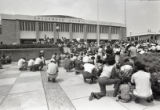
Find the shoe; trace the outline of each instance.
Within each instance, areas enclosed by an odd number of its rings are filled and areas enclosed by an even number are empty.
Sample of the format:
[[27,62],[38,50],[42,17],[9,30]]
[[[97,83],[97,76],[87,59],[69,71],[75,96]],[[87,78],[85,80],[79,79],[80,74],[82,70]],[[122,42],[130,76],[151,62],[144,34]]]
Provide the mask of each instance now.
[[53,77],[52,82],[56,82],[56,81]]
[[137,97],[135,100],[135,103],[140,103],[140,101]]
[[92,101],[95,97],[94,98],[94,94],[93,91],[89,97],[89,101]]
[[149,103],[153,102],[153,98],[151,98],[149,99],[145,100]]

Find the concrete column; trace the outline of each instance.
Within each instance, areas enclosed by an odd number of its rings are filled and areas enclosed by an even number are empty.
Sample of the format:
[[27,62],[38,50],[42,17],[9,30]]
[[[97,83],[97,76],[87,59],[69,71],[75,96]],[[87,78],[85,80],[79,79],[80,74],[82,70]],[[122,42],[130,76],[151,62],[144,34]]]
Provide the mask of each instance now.
[[20,25],[19,20],[16,20],[15,30],[16,32],[16,43],[19,44],[20,44]]
[[85,23],[83,26],[83,31],[84,35],[83,39],[84,37],[84,41],[87,41],[87,32],[86,28],[87,30],[87,25]]
[[56,23],[53,23],[53,29],[54,39],[54,43],[58,42],[57,41],[57,38],[58,34],[56,30]]
[[39,42],[40,35],[39,32],[39,22],[37,22],[39,21],[35,22],[35,26],[36,36],[36,42]]
[[119,40],[122,40],[124,38],[123,34],[123,30],[121,26],[120,28],[119,33]]
[[111,27],[109,27],[108,39],[109,40],[111,40]]
[[72,24],[69,24],[69,28],[70,40],[74,39],[73,38],[73,33],[72,28]]

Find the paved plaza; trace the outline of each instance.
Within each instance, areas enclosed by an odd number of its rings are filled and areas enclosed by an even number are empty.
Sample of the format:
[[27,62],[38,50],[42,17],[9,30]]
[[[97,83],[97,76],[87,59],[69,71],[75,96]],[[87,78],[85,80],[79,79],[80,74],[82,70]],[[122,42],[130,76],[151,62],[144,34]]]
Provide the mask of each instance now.
[[152,103],[142,102],[140,104],[136,104],[133,100],[129,103],[124,103],[118,102],[117,103],[116,98],[112,97],[113,90],[113,86],[107,86],[106,88],[108,92],[107,96],[98,100],[89,101],[88,99],[91,92],[93,91],[98,92],[99,88],[98,84],[87,84],[83,82],[83,79],[81,74],[79,75],[75,75],[74,72],[66,72],[61,66],[59,69],[59,75],[56,83],[48,82],[47,80],[47,76],[45,71],[37,72],[23,71],[19,71],[16,63],[13,63],[9,65],[3,65],[4,69],[0,69],[0,110],[159,110],[160,106],[160,102],[156,101]]

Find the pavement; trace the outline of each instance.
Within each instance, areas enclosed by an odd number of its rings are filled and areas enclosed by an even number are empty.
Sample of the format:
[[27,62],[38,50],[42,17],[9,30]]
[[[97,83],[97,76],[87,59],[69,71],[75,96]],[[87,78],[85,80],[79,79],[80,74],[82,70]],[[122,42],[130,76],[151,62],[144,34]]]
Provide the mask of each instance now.
[[159,110],[160,106],[160,101],[153,101],[153,103],[148,103],[144,101],[138,104],[133,101],[126,103],[118,102],[117,103],[116,98],[112,97],[113,91],[113,86],[108,86],[106,87],[107,91],[107,96],[102,98],[98,100],[94,100],[90,101],[88,99],[91,92],[98,92],[99,88],[98,84],[88,84],[83,82],[83,79],[81,74],[79,75],[75,75],[74,71],[72,72],[66,72],[61,66],[59,69],[59,75],[56,83],[48,82],[47,79],[47,75],[45,71],[32,72],[28,71],[19,71],[17,65],[17,63],[13,63],[8,65],[3,65],[4,69],[0,69],[0,110],[111,110]]

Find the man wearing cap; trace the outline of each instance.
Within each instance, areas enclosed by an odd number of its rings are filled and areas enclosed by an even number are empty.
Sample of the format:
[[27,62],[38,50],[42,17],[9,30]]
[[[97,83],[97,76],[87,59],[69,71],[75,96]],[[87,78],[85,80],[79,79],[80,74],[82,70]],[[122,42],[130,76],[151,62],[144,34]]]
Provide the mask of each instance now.
[[53,59],[52,58],[48,65],[47,70],[48,77],[48,81],[51,81],[51,79],[54,83],[58,75],[58,65],[57,65],[55,60]]

